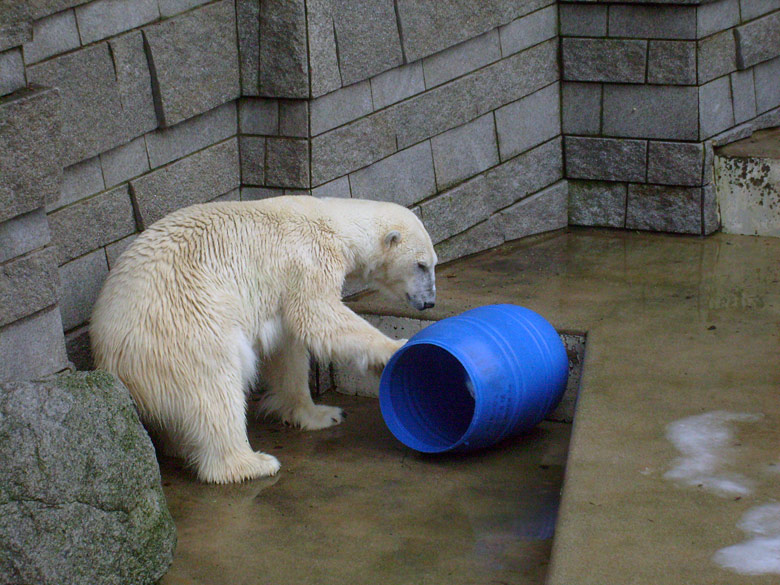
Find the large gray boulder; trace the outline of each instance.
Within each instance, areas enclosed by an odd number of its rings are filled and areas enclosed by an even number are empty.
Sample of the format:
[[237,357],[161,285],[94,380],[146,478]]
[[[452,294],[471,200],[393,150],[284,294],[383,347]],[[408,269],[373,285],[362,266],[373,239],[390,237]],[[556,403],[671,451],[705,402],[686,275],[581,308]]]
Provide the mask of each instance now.
[[130,585],[156,582],[170,567],[176,542],[175,528],[162,491],[159,469],[152,444],[141,424],[127,389],[111,375],[100,371],[68,374],[41,381],[7,383],[0,386],[0,584]]

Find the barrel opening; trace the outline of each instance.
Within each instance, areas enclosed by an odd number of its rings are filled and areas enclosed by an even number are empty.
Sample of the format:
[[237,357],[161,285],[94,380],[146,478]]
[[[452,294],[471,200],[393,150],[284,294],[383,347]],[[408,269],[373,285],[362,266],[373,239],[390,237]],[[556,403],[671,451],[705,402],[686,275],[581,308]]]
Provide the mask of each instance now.
[[406,347],[398,357],[398,361],[392,370],[389,382],[389,398],[398,419],[417,445],[409,445],[422,452],[440,452],[451,448],[466,433],[473,418],[475,409],[474,386],[462,364],[446,350],[436,345],[428,344],[417,344]]

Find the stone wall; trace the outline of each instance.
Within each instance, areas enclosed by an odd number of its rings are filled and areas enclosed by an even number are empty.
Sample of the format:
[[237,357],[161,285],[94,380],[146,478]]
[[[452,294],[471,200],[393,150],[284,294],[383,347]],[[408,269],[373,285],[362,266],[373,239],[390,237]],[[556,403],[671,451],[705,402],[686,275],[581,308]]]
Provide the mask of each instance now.
[[562,77],[562,120],[566,169],[570,192],[570,222],[574,224],[699,234],[709,234],[719,227],[718,211],[712,185],[712,146],[747,135],[759,128],[780,124],[780,3],[776,0],[730,0],[674,2],[618,3],[607,1],[574,2],[562,0],[560,6]]

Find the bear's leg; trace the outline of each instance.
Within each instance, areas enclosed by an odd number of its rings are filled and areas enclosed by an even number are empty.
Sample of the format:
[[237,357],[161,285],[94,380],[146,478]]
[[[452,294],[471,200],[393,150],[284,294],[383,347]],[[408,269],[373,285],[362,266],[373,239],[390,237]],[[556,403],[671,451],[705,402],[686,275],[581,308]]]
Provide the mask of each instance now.
[[316,430],[326,428],[342,422],[344,415],[340,408],[323,405],[316,405],[312,400],[308,384],[309,356],[303,344],[289,337],[282,341],[276,351],[267,357],[262,367],[262,376],[269,388],[261,402],[261,409],[267,413],[275,413],[285,422],[306,430]]

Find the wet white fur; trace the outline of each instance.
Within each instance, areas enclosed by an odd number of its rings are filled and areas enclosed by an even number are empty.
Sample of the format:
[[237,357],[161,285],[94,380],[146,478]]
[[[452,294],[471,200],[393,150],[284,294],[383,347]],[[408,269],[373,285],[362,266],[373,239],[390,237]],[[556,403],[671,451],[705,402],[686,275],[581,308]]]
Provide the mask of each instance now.
[[341,303],[341,290],[346,274],[358,275],[364,282],[418,305],[435,297],[434,272],[436,257],[428,234],[415,214],[396,204],[354,200],[321,200],[298,195],[251,202],[231,202],[197,205],[175,212],[144,231],[126,251],[108,277],[94,309],[90,330],[96,366],[116,374],[129,388],[147,425],[166,440],[168,448],[192,463],[202,481],[224,483],[273,474],[280,468],[275,457],[251,450],[246,432],[246,391],[258,370],[269,388],[262,408],[303,429],[320,429],[342,422],[341,409],[312,403],[308,386],[309,354],[321,361],[350,362],[361,369],[380,369],[405,340],[391,340]]

